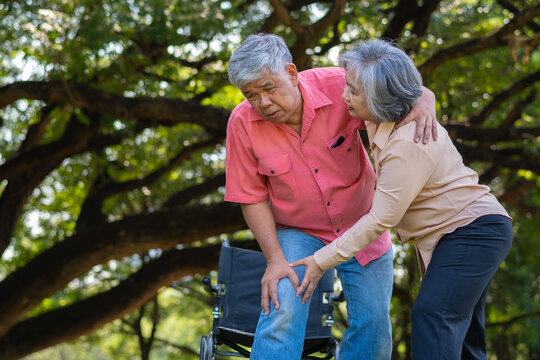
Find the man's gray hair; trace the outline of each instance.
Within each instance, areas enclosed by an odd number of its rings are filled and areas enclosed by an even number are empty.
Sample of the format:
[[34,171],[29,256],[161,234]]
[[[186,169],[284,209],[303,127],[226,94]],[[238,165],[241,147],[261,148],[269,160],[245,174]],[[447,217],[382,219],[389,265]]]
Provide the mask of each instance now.
[[276,74],[284,72],[288,64],[292,63],[292,56],[283,39],[277,35],[269,34],[257,34],[248,36],[236,51],[234,52],[229,61],[228,72],[229,79],[232,84],[239,88],[250,82],[260,79],[265,73],[269,71]]
[[398,121],[407,115],[416,102],[417,98],[421,96],[422,79],[420,74],[407,54],[390,43],[379,39],[373,39],[363,43],[354,49],[346,52],[340,56],[339,63],[341,67],[353,72],[356,84],[364,94],[369,111],[376,117],[377,121]]

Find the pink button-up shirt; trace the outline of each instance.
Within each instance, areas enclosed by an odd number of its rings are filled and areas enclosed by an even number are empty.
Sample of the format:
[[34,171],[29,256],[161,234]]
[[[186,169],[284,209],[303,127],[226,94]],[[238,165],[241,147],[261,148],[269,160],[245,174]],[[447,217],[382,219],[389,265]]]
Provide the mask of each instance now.
[[[303,105],[302,131],[300,136],[286,124],[277,124],[260,117],[246,99],[234,109],[229,120],[227,132],[226,183],[225,201],[244,203],[269,202],[277,226],[296,228],[329,243],[353,225],[358,219],[369,211],[374,193],[374,172],[358,133],[358,128],[366,128],[361,120],[351,118],[341,97],[345,83],[345,72],[340,68],[320,68],[300,72],[298,76]],[[363,266],[387,252],[391,245],[389,233],[385,232],[355,256]]]

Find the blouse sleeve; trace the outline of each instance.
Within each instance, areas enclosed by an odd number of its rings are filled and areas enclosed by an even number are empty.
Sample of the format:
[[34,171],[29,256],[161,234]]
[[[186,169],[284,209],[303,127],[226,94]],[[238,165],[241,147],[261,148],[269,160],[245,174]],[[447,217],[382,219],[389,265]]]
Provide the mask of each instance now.
[[341,236],[315,253],[315,262],[324,270],[334,267],[350,259],[384,232],[393,227],[399,222],[411,204],[427,182],[434,169],[434,163],[426,153],[426,148],[407,139],[403,139],[387,144],[382,152],[379,160],[380,168],[380,174],[377,182],[371,210]]

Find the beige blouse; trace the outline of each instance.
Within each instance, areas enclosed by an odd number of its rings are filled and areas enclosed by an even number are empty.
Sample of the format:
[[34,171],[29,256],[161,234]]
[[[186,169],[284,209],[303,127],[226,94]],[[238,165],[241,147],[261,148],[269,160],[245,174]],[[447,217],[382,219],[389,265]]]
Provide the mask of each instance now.
[[510,217],[494,196],[489,193],[489,187],[478,184],[478,174],[464,165],[461,157],[444,128],[438,124],[439,139],[425,144],[413,142],[415,123],[413,122],[394,130],[395,123],[391,122],[376,123],[366,122],[367,129],[376,172],[376,188],[371,210],[341,236],[314,254],[315,261],[324,271],[348,260],[379,236],[384,231],[394,227],[400,242],[414,241],[423,271],[427,268],[434,249],[442,236],[470,223],[480,216],[491,214],[498,214]]

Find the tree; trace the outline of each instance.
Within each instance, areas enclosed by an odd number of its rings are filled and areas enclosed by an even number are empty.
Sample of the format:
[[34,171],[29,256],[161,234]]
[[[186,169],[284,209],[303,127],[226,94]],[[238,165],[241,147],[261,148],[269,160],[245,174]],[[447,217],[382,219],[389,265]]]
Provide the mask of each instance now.
[[[513,251],[494,281],[494,292],[487,308],[494,335],[489,338],[492,353],[500,359],[540,355],[538,310],[540,306],[538,285],[539,261],[533,257],[538,233],[540,157],[538,151],[540,108],[538,97],[540,78],[540,7],[535,0],[505,1],[477,1],[397,0],[379,1],[259,1],[109,0],[68,2],[60,0],[28,0],[0,3],[0,30],[2,61],[0,68],[0,248],[1,257],[0,280],[0,359],[17,358],[88,333],[143,306],[163,288],[179,278],[216,269],[220,237],[245,237],[245,226],[238,205],[223,202],[225,128],[230,111],[243,97],[226,81],[227,58],[246,35],[260,31],[277,33],[286,39],[299,69],[336,64],[336,54],[360,40],[376,36],[393,39],[412,56],[428,87],[436,93],[441,120],[467,162],[480,172],[482,182],[490,185],[512,213],[517,234]],[[407,358],[408,316],[418,282],[407,247],[397,259],[394,307],[396,358]],[[255,246],[253,239],[242,246]]]

